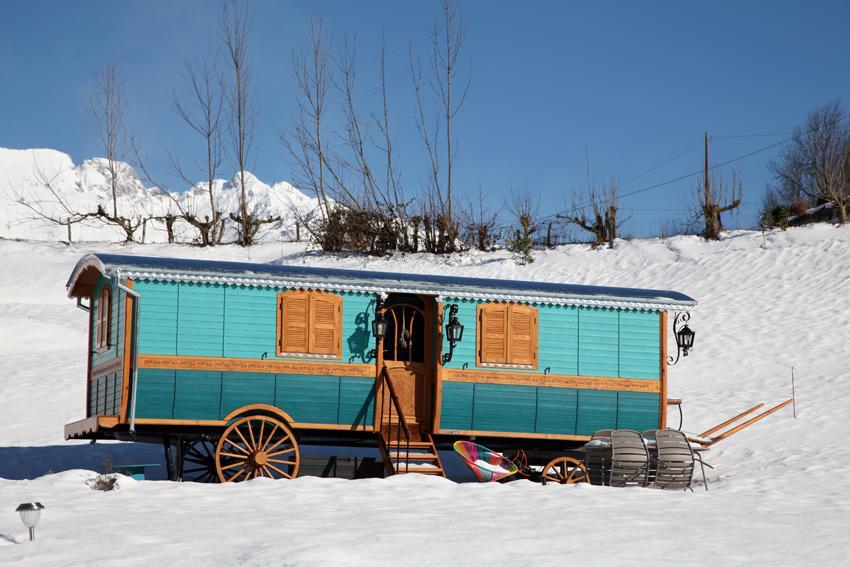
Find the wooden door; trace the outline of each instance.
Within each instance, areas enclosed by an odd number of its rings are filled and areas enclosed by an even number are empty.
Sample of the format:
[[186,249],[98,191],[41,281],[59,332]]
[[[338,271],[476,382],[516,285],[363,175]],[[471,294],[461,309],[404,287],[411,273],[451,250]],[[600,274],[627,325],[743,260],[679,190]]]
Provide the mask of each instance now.
[[388,329],[385,337],[379,346],[382,354],[382,363],[392,380],[408,425],[423,433],[429,431],[432,412],[433,372],[432,356],[433,344],[433,298],[402,294],[392,294],[387,298],[382,311],[388,322]]

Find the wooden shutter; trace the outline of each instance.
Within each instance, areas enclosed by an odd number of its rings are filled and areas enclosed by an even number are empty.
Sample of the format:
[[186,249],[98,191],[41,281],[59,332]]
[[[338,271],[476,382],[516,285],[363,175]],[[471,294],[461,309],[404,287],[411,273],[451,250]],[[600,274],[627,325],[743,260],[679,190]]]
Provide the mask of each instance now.
[[507,363],[511,364],[535,366],[537,361],[537,310],[531,306],[511,304],[509,310],[509,335],[508,340],[509,350]]
[[342,297],[335,294],[319,292],[312,292],[310,299],[310,314],[309,353],[313,354],[334,355],[341,356],[341,319]]
[[110,331],[112,304],[111,297],[111,288],[107,286],[101,289],[100,297],[98,302],[97,317],[97,330],[96,347],[98,350],[110,348]]
[[309,318],[310,296],[308,292],[294,290],[281,293],[279,297],[279,306],[281,323],[279,329],[279,347],[281,352],[288,353],[306,353],[309,349]]
[[479,359],[481,363],[504,364],[507,360],[507,345],[508,305],[500,303],[488,303],[479,306]]

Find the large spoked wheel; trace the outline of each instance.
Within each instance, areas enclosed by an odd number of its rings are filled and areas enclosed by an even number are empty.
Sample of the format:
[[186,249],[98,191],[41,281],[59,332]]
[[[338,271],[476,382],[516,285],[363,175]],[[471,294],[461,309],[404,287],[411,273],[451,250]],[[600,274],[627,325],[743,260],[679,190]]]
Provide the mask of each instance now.
[[217,476],[221,482],[235,482],[260,477],[276,479],[291,479],[297,476],[300,464],[300,450],[294,434],[286,424],[277,419],[262,415],[252,415],[237,420],[224,430],[217,444],[215,456]]
[[183,461],[181,475],[181,479],[185,482],[214,483],[219,482],[218,473],[216,467],[216,438],[199,438],[185,443],[183,450]]
[[541,480],[543,484],[551,483],[566,484],[573,484],[581,482],[590,482],[585,465],[579,460],[568,457],[558,457],[547,464],[542,471]]

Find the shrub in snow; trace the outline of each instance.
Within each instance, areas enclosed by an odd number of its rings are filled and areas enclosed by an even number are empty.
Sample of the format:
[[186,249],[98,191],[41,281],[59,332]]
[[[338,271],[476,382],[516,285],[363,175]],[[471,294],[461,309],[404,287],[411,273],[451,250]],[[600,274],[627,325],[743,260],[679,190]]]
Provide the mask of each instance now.
[[101,474],[96,477],[87,481],[86,483],[91,489],[101,491],[110,491],[119,488],[118,481],[118,474]]

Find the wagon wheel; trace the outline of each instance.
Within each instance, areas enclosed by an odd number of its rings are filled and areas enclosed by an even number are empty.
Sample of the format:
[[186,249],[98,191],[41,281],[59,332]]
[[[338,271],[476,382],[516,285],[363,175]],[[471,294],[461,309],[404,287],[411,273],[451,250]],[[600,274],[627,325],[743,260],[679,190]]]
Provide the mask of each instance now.
[[196,439],[185,443],[183,451],[183,459],[181,475],[181,479],[185,482],[214,483],[218,483],[219,479],[216,467],[216,459],[215,455],[217,438],[213,438],[205,437]]
[[275,479],[285,478],[290,479],[297,476],[300,464],[300,450],[294,435],[286,424],[274,418],[261,415],[252,415],[237,420],[224,431],[216,446],[215,459],[217,476],[221,482],[232,482],[246,480],[260,476]]
[[549,462],[542,471],[541,480],[543,484],[550,482],[562,484],[573,484],[581,482],[590,482],[585,465],[579,460],[568,457],[558,457]]

